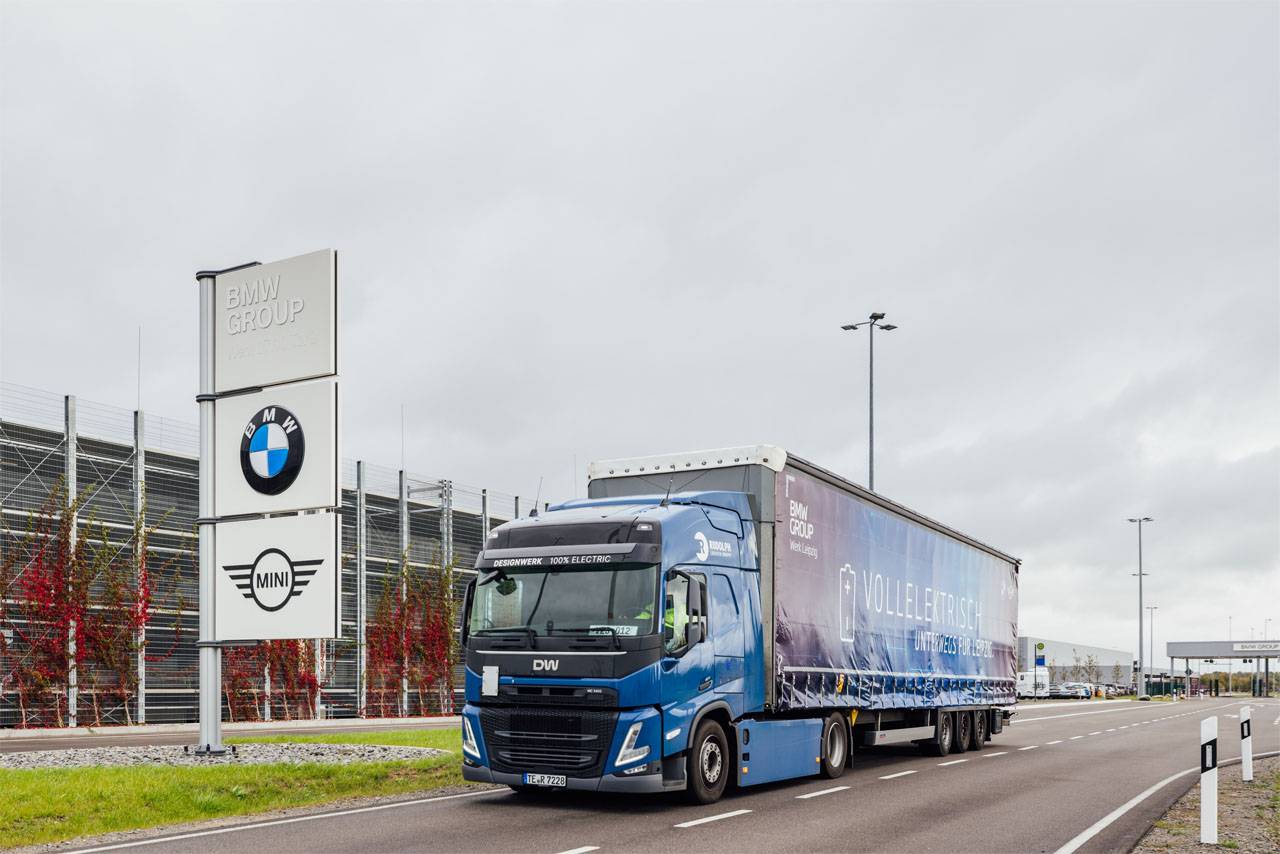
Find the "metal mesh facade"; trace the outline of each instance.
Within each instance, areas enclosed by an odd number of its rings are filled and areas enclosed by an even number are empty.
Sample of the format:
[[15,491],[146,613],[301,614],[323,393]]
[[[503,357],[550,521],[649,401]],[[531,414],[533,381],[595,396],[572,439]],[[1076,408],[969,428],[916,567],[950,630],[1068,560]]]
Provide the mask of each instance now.
[[[0,382],[0,558],[18,553],[33,521],[49,509],[51,496],[64,484],[83,501],[74,520],[76,537],[93,537],[105,549],[132,555],[140,528],[147,531],[146,565],[153,592],[142,659],[134,665],[138,685],[124,697],[95,689],[94,674],[77,674],[55,689],[66,694],[66,716],[56,720],[24,718],[9,663],[0,657],[0,727],[86,723],[191,722],[197,719],[198,657],[198,588],[195,537],[198,502],[199,427]],[[341,464],[341,639],[313,642],[319,693],[302,704],[262,676],[255,717],[312,715],[338,717],[452,712],[452,696],[418,697],[400,685],[373,696],[367,676],[365,630],[378,602],[398,595],[402,557],[410,579],[451,566],[456,621],[461,610],[461,597],[488,529],[518,515],[519,498],[350,460]],[[106,580],[92,579],[85,620],[100,619]],[[21,588],[11,581],[0,596],[15,605]],[[454,667],[453,695],[462,694],[462,664]],[[6,640],[15,645],[15,625],[0,624]],[[31,607],[15,610],[33,621]],[[233,716],[224,696],[224,716]]]

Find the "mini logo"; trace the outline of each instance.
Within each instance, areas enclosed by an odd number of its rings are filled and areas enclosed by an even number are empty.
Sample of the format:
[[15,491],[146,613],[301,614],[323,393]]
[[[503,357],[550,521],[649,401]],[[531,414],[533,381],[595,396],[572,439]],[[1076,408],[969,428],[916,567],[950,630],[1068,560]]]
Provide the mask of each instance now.
[[305,441],[302,429],[292,413],[280,406],[269,406],[263,408],[250,419],[243,432],[240,453],[241,469],[248,484],[256,491],[268,495],[278,495],[292,485],[300,472],[305,452]]
[[323,563],[323,559],[295,561],[278,548],[268,548],[259,554],[252,564],[228,565],[223,567],[245,598],[253,599],[262,610],[272,612],[280,610],[293,598],[299,596],[304,588],[318,571],[317,567]]
[[697,532],[694,537],[698,544],[698,550],[695,557],[700,561],[704,561],[708,558],[710,551],[707,537],[701,532]]
[[558,670],[559,661],[554,659],[533,659],[533,670],[554,671]]

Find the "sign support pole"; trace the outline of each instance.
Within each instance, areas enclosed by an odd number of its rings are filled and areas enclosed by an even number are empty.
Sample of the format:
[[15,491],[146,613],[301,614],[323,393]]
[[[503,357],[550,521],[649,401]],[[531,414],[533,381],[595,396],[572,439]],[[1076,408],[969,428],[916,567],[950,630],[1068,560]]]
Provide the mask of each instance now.
[[221,650],[213,642],[214,563],[213,552],[214,521],[213,516],[214,374],[213,332],[215,272],[197,272],[200,305],[199,408],[200,441],[198,513],[199,643],[199,739],[196,755],[213,756],[226,754],[226,749],[221,740]]

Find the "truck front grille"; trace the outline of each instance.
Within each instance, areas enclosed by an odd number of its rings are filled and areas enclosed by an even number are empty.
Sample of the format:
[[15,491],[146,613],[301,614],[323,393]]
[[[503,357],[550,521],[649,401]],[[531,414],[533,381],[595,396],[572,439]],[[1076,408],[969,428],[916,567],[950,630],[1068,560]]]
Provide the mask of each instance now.
[[493,708],[480,708],[481,728],[493,770],[504,773],[555,773],[575,777],[602,777],[618,716],[618,712],[543,708],[529,709]]

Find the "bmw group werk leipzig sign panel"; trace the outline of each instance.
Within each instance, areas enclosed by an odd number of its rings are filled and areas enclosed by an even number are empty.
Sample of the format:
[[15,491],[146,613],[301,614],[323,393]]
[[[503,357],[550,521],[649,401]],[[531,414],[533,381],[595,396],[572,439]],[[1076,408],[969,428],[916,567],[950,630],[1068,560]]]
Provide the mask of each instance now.
[[216,277],[214,304],[214,333],[215,339],[214,392],[219,393],[337,374],[337,306],[336,251],[322,250],[290,259],[242,269]]
[[214,566],[200,569],[214,573],[214,641],[232,641],[338,637],[339,516],[333,510],[340,504],[336,252],[324,250],[286,260],[239,269],[217,276],[214,285],[214,453],[213,464]]

